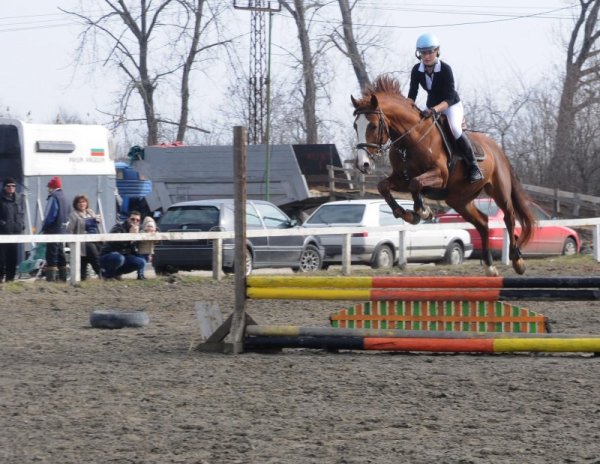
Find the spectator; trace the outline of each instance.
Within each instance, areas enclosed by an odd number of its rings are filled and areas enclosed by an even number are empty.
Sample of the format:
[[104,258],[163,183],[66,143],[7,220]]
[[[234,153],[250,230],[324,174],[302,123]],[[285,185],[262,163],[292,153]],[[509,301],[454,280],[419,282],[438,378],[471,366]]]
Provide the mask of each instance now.
[[[70,208],[62,188],[62,181],[60,177],[54,176],[47,184],[49,194],[47,200],[41,233],[50,235],[55,234],[65,234],[70,212]],[[46,245],[46,281],[51,282],[58,280],[63,281],[67,281],[67,266],[63,242],[53,242]]]
[[[98,234],[98,226],[101,219],[89,206],[89,200],[86,195],[80,194],[74,197],[72,205],[73,209],[69,217],[68,233],[75,234]],[[98,245],[94,242],[83,242],[80,244],[81,250],[81,272],[80,276],[82,281],[87,279],[87,267],[89,263],[97,276],[101,278],[101,271],[99,261],[99,254]]]
[[[0,198],[0,235],[13,235],[20,234],[24,231],[24,226],[22,202],[21,196],[16,193],[16,180],[10,177],[6,177],[3,182],[3,188]],[[5,243],[0,245],[0,283],[4,280],[7,282],[14,280],[16,272],[18,256],[18,243]]]
[[[144,240],[139,243],[138,249],[139,255],[147,262],[145,263],[151,262],[154,251],[154,244],[157,242],[153,240]],[[154,220],[151,216],[146,216],[142,223],[142,230],[147,233],[155,233],[157,230],[156,222]],[[138,279],[143,280],[145,279],[144,270],[138,272]]]
[[[107,243],[102,247],[100,255],[100,265],[102,269],[103,278],[120,280],[122,275],[135,271],[143,273],[146,262],[139,254],[138,249],[138,242],[134,241],[112,241]],[[110,231],[110,233],[138,233],[140,228],[141,214],[136,211],[131,211],[126,221],[122,223],[117,223]],[[138,280],[140,278],[138,273]]]

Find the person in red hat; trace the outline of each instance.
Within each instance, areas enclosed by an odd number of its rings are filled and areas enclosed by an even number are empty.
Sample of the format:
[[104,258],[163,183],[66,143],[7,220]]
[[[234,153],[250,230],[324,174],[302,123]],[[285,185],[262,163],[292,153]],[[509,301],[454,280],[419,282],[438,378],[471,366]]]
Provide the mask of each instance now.
[[[48,191],[47,202],[44,215],[44,219],[41,232],[44,234],[65,234],[70,212],[70,206],[62,189],[62,181],[60,177],[55,176],[47,183]],[[66,281],[67,277],[67,266],[63,242],[46,243],[46,280],[52,282],[57,280]]]

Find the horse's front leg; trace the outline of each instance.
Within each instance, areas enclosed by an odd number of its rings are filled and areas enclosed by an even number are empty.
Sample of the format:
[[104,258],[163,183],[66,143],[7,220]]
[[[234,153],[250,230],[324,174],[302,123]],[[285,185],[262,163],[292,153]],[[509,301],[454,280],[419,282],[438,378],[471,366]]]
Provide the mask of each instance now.
[[429,219],[434,215],[430,207],[424,204],[423,200],[422,191],[425,188],[432,188],[437,189],[443,187],[444,181],[441,175],[441,171],[437,168],[434,168],[412,179],[409,184],[409,190],[411,193],[413,198],[415,211],[423,220]]
[[405,183],[396,181],[393,176],[387,177],[389,178],[384,179],[378,183],[378,190],[389,206],[395,218],[401,218],[405,221],[411,224],[418,224],[420,220],[419,216],[412,211],[402,208],[393,197],[391,193],[392,190],[399,191],[407,191]]

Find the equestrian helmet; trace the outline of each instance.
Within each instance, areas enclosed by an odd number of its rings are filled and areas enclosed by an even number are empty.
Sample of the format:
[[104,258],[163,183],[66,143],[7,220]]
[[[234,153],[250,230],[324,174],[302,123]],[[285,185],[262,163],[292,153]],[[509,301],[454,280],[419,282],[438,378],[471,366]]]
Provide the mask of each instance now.
[[429,33],[422,34],[417,40],[416,45],[416,50],[420,52],[424,51],[433,50],[439,48],[440,44],[439,40],[436,35]]

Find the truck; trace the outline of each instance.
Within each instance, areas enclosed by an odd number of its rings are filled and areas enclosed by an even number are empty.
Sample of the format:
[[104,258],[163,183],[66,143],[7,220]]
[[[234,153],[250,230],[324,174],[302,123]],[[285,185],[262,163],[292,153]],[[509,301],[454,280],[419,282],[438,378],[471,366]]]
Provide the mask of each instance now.
[[[234,179],[233,168],[233,146],[188,146],[180,145],[150,146],[129,151],[130,168],[137,172],[138,180],[137,194],[149,210],[159,215],[176,202],[233,197],[235,184],[240,179]],[[327,165],[342,166],[336,147],[332,144],[296,145],[281,144],[270,146],[271,157],[266,157],[266,145],[247,145],[247,199],[259,200],[266,199],[279,207],[292,217],[298,218],[304,209],[317,206],[329,198]],[[143,179],[152,181],[151,191],[143,190]]]

